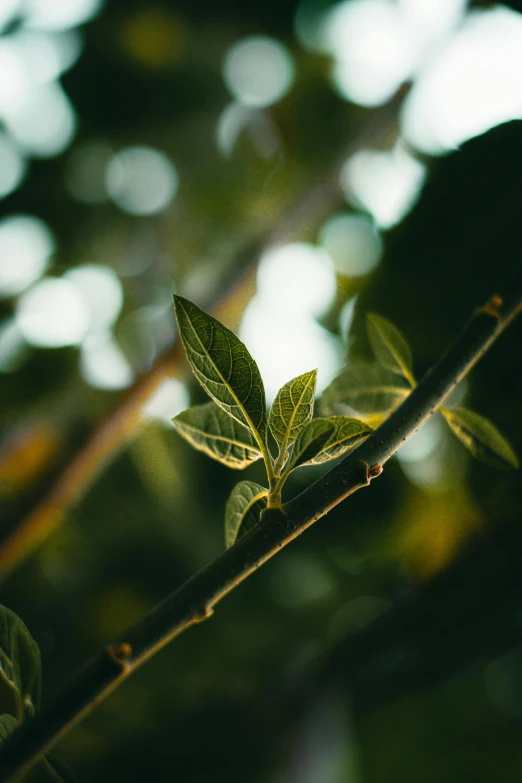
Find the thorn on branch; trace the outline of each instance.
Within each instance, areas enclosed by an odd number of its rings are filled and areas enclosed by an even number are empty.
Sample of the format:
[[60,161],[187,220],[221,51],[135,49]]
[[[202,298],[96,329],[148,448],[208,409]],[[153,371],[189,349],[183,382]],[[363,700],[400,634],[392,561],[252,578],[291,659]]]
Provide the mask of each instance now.
[[368,466],[368,477],[370,481],[374,478],[378,477],[382,472],[383,470],[383,466],[382,464],[378,464],[373,466]]
[[122,672],[127,672],[131,669],[130,657],[132,653],[132,647],[129,643],[123,642],[125,643],[113,644],[106,648],[106,653],[109,659],[120,668]]
[[495,295],[490,298],[490,300],[478,311],[493,317],[497,320],[500,320],[500,308],[503,303],[503,298],[497,295]]
[[211,617],[214,613],[214,608],[205,606],[197,612],[194,616],[194,622],[198,623],[202,622]]

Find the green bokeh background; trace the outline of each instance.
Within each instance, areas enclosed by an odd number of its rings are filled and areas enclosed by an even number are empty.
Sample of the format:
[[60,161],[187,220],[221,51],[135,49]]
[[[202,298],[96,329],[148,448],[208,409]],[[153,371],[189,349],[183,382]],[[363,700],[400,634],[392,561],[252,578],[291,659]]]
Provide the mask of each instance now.
[[[55,749],[80,781],[162,781],[263,783],[518,782],[522,773],[522,602],[520,508],[522,489],[519,473],[496,471],[471,460],[456,440],[444,440],[444,479],[436,492],[412,484],[394,459],[369,491],[357,493],[265,566],[218,606],[213,619],[187,632],[148,663],[73,730]],[[45,219],[58,239],[55,274],[96,257],[115,267],[128,255],[153,254],[156,260],[145,276],[125,279],[125,313],[169,291],[196,290],[201,304],[210,307],[232,289],[238,292],[224,319],[233,327],[254,287],[241,288],[260,243],[310,190],[329,177],[341,155],[371,124],[374,112],[343,102],[328,85],[326,58],[302,51],[294,37],[295,2],[109,2],[84,29],[85,53],[62,81],[79,117],[79,131],[70,149],[55,158],[33,162],[23,186],[2,201],[3,214],[26,212]],[[101,468],[88,491],[67,513],[64,522],[1,584],[1,600],[23,618],[41,647],[46,704],[102,646],[223,550],[222,510],[238,475],[190,449],[176,434],[146,421]],[[340,278],[337,299],[322,323],[336,334],[341,306],[358,291],[352,353],[368,355],[362,322],[368,308],[394,320],[411,342],[418,377],[442,354],[476,307],[484,302],[521,248],[522,122],[511,122],[465,144],[461,150],[429,162],[428,181],[414,210],[384,237],[386,251],[377,271],[360,281]],[[34,350],[26,365],[1,378],[2,435],[7,449],[14,434],[43,424],[51,428],[52,456],[33,477],[3,475],[1,541],[45,494],[100,422],[121,406],[126,393],[90,389],[78,375],[76,348]],[[230,160],[220,156],[212,139],[217,118],[229,99],[219,71],[225,52],[236,39],[255,32],[275,36],[292,50],[299,78],[287,97],[268,111],[285,143],[282,161],[262,160],[244,136]],[[131,143],[157,146],[176,162],[183,188],[166,211],[149,218],[127,216],[110,202],[89,206],[74,200],[65,184],[71,156],[82,141],[102,140],[117,150]],[[514,323],[471,374],[466,403],[493,420],[522,454],[522,322]],[[292,239],[315,242],[323,218],[347,209],[336,189],[291,229]],[[317,473],[303,471],[289,481],[288,493],[303,489]],[[396,137],[396,121],[390,122],[378,145],[387,149]],[[192,401],[203,401],[202,393],[190,379]],[[263,480],[257,464],[243,477]],[[3,300],[0,309],[7,318],[14,302]],[[353,646],[363,651],[354,665]]]

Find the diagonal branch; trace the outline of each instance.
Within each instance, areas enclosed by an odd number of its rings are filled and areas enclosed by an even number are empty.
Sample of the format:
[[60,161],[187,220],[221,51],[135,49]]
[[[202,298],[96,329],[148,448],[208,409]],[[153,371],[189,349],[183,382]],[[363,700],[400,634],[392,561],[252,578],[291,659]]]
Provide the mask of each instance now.
[[268,509],[257,526],[221,555],[194,576],[104,650],[78,678],[57,702],[15,733],[0,754],[0,783],[7,783],[30,768],[39,757],[140,665],[172,639],[191,626],[210,617],[216,604],[264,563],[332,508],[358,489],[366,486],[381,473],[383,466],[399,448],[436,410],[522,308],[522,263],[519,263],[510,276],[485,305],[476,312],[452,347],[384,423],[358,448],[310,487],[280,509]]

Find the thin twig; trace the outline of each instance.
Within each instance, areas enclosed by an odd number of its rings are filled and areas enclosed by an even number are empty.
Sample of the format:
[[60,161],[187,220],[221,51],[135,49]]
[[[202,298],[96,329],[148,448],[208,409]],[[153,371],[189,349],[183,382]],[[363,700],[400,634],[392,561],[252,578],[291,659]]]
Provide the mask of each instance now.
[[358,489],[366,486],[381,473],[383,466],[406,440],[434,413],[522,307],[522,264],[518,264],[513,273],[486,305],[476,312],[451,348],[387,420],[359,447],[320,479],[281,509],[267,509],[257,526],[124,633],[100,654],[57,702],[15,733],[0,754],[0,783],[6,783],[32,766],[36,760],[133,671],[172,639],[191,626],[210,617],[216,604],[265,562],[332,508]]

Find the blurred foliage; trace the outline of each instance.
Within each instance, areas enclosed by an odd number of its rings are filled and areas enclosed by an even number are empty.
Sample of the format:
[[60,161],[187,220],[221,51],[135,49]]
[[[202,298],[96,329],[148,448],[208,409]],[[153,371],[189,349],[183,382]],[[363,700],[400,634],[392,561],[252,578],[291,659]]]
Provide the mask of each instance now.
[[[81,781],[240,781],[244,783],[431,781],[519,781],[522,765],[519,737],[522,706],[521,482],[518,473],[498,472],[471,459],[454,437],[442,435],[433,453],[415,462],[393,460],[368,492],[358,492],[258,572],[220,605],[212,621],[186,633],[139,671],[61,742],[56,750]],[[147,334],[132,315],[142,308],[163,306],[177,290],[206,306],[225,301],[223,320],[234,329],[253,288],[247,273],[265,240],[310,193],[319,203],[289,223],[294,239],[315,242],[322,220],[347,209],[336,184],[321,192],[355,141],[366,134],[384,151],[397,140],[397,115],[370,133],[375,113],[341,100],[326,82],[327,58],[303,52],[293,37],[296,2],[107,2],[101,13],[82,29],[85,51],[61,81],[77,112],[78,132],[69,150],[53,158],[33,160],[22,186],[2,201],[4,214],[29,213],[46,220],[58,241],[53,275],[94,259],[115,269],[123,285],[125,306],[113,332],[140,379],[172,341],[172,332]],[[1,601],[22,618],[42,650],[44,704],[49,701],[95,652],[223,549],[222,514],[236,477],[223,466],[194,451],[173,431],[146,419],[102,466],[90,489],[41,547],[2,583]],[[384,257],[373,274],[351,278],[338,276],[337,296],[320,322],[337,337],[342,307],[358,292],[349,345],[350,356],[367,361],[371,355],[363,320],[370,309],[393,320],[411,341],[417,379],[441,356],[474,308],[483,303],[520,249],[521,122],[510,122],[466,143],[460,151],[428,162],[428,177],[419,201],[407,217],[384,235]],[[1,377],[2,439],[0,448],[1,538],[40,501],[99,425],[127,400],[129,392],[92,389],[78,373],[78,348],[30,348],[26,363]],[[215,147],[216,122],[230,99],[219,70],[228,48],[245,34],[274,35],[290,48],[299,70],[292,92],[266,112],[278,141],[275,155],[262,157],[253,134],[242,133],[229,159]],[[149,217],[126,214],[108,199],[86,204],[71,195],[70,175],[77,152],[94,141],[114,152],[138,143],[160,149],[175,165],[183,188],[166,209]],[[492,419],[522,454],[522,323],[519,318],[477,366],[463,392],[467,406]],[[288,480],[293,495],[323,471],[319,466],[300,470]],[[245,474],[250,481],[263,482],[263,467],[255,463]],[[9,317],[16,303],[7,297],[0,304],[1,317]],[[191,380],[191,403],[206,401]],[[363,662],[349,663],[359,643]]]

